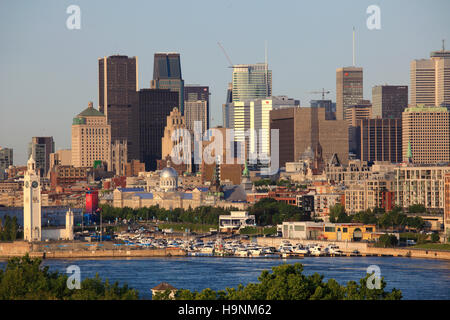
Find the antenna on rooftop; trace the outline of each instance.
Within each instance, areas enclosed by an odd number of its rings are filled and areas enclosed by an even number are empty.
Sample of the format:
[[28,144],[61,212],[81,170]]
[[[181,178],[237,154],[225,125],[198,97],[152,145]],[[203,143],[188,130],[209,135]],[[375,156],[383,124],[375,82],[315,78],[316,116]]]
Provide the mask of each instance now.
[[355,67],[355,27],[353,27],[353,67]]

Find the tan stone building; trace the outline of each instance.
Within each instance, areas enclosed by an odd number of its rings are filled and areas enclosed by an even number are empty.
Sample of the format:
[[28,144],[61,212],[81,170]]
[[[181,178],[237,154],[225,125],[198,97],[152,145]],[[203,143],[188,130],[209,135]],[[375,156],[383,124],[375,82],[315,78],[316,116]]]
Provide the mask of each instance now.
[[445,232],[447,239],[450,239],[450,173],[446,173],[444,179],[444,224]]
[[450,105],[450,51],[446,51],[444,50],[432,52],[430,55],[430,59],[413,60],[410,65],[411,95],[410,103],[413,107],[420,104],[423,104],[427,106],[433,106]]
[[299,159],[302,154],[310,147],[314,153],[320,144],[322,149],[322,158],[327,163],[336,153],[341,164],[347,164],[349,147],[348,142],[348,126],[346,120],[326,120],[325,115],[325,108],[293,107],[295,108],[286,108],[270,111],[271,129],[279,129],[279,163],[280,167],[284,167],[286,162],[293,162]]
[[185,111],[184,115],[185,119],[186,128],[193,132],[194,130],[194,122],[197,121],[201,122],[202,125],[201,128],[203,134],[208,128],[208,101],[204,100],[198,100],[196,101],[185,101],[184,109]]
[[402,121],[402,150],[403,160],[409,159],[409,150],[412,154],[412,162],[420,164],[431,164],[441,162],[450,162],[450,113],[445,107],[428,107],[422,105],[414,107],[409,107],[403,112]]
[[106,162],[110,169],[111,135],[111,127],[107,122],[106,117],[104,114],[93,108],[93,103],[90,101],[88,108],[87,108],[73,119],[72,130],[72,165],[76,167],[93,167],[95,161],[99,161]]

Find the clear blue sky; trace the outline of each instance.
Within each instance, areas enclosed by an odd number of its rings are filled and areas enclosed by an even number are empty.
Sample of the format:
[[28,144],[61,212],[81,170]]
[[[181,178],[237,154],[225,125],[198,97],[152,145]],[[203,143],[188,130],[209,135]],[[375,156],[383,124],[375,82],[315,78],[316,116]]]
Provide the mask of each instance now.
[[[1,48],[0,71],[0,146],[14,148],[14,164],[26,163],[28,143],[32,136],[54,136],[57,149],[71,148],[71,119],[87,106],[88,100],[98,104],[97,69],[97,58],[114,54],[122,54],[139,57],[139,88],[148,87],[153,73],[153,53],[160,51],[175,51],[181,53],[182,72],[186,83],[210,85],[213,125],[221,124],[221,106],[225,99],[227,84],[231,79],[231,69],[216,42],[221,41],[234,64],[264,62],[264,41],[268,40],[269,66],[273,73],[273,95],[287,95],[301,100],[302,105],[309,106],[309,100],[321,97],[307,92],[324,88],[332,91],[331,98],[335,101],[335,69],[352,64],[352,26],[356,27],[357,51],[356,65],[364,67],[364,97],[371,100],[371,87],[380,84],[409,84],[409,64],[412,59],[428,58],[430,51],[441,49],[441,40],[446,39],[450,48],[450,1],[374,0],[285,1],[239,0],[174,0],[170,1],[52,0],[41,1],[1,0],[0,5],[0,38]],[[67,30],[66,25],[66,9],[71,3],[81,7],[81,30]],[[381,30],[368,30],[366,26],[366,8],[373,3],[381,7]]]

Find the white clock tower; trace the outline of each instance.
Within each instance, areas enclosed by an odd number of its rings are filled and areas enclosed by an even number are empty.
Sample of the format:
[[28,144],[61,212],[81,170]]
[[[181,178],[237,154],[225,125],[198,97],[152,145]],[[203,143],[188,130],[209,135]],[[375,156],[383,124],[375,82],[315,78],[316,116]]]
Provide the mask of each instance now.
[[40,176],[36,172],[36,163],[31,154],[31,156],[27,163],[27,171],[24,175],[24,185],[23,189],[24,193],[24,241],[41,241],[42,237],[41,230],[41,197]]

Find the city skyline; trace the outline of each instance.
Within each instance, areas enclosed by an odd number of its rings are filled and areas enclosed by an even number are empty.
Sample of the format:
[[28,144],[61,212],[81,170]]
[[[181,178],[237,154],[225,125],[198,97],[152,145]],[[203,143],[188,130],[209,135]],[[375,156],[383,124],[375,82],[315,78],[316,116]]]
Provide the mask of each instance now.
[[[251,64],[264,62],[264,41],[268,40],[268,64],[273,73],[273,95],[285,95],[300,100],[302,106],[309,106],[309,100],[320,98],[307,92],[324,88],[332,92],[326,98],[336,102],[335,72],[337,68],[352,66],[352,27],[356,27],[356,66],[364,69],[364,99],[371,99],[372,86],[385,84],[410,86],[410,62],[415,59],[428,59],[431,51],[441,50],[441,39],[450,39],[450,23],[445,17],[446,8],[450,9],[450,3],[443,1],[430,3],[414,1],[378,2],[381,9],[381,30],[369,30],[366,26],[366,8],[373,3],[369,1],[317,4],[305,4],[289,2],[279,7],[269,2],[241,3],[234,1],[211,3],[204,1],[193,3],[177,2],[173,12],[177,22],[157,34],[147,30],[165,19],[153,13],[167,8],[168,4],[141,4],[134,6],[123,2],[110,6],[111,14],[105,15],[102,9],[104,2],[91,3],[79,0],[82,15],[81,30],[68,30],[64,24],[67,18],[66,9],[71,3],[62,2],[50,7],[32,3],[2,3],[0,40],[7,44],[1,64],[3,71],[1,77],[0,146],[14,149],[14,164],[19,165],[26,163],[28,143],[33,136],[53,136],[56,150],[70,148],[71,132],[67,129],[73,117],[89,101],[98,101],[98,58],[118,54],[139,57],[139,89],[148,88],[153,74],[153,57],[156,52],[175,51],[180,53],[184,84],[198,83],[211,87],[211,126],[221,125],[220,108],[226,101],[226,88],[232,77],[227,61],[216,42],[221,41],[234,64]],[[261,15],[269,12],[280,19],[278,23],[253,25]],[[205,19],[192,23],[192,15],[197,15],[200,7]],[[412,24],[410,17],[422,17],[420,24]],[[327,19],[326,24],[316,23],[319,15]],[[233,20],[248,19],[242,24],[234,24]],[[125,22],[112,25],[106,19]],[[150,40],[140,40],[148,31]],[[248,18],[245,12],[252,12],[254,17]],[[341,20],[344,12],[349,19]],[[147,12],[153,12],[147,22]]]

